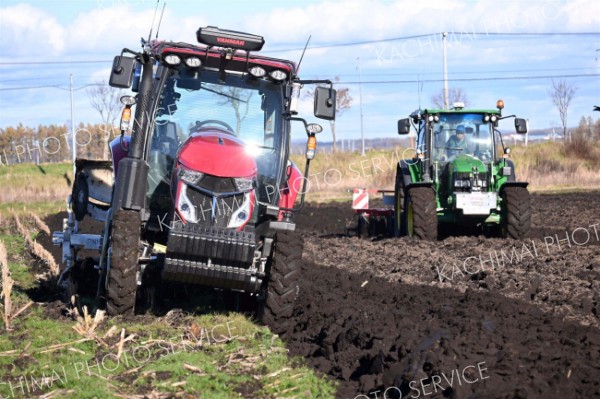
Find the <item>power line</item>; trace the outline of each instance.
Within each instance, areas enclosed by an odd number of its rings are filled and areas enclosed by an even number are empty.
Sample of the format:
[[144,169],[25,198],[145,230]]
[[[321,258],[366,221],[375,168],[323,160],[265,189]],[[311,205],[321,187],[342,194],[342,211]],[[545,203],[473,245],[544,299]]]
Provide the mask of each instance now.
[[[28,86],[16,87],[0,88],[0,91],[23,90],[33,89],[54,88],[62,90],[69,91],[70,89],[66,87],[62,87],[65,85],[46,85],[42,86]],[[87,84],[74,89],[73,90],[77,91],[88,87],[95,86],[103,86],[103,84]]]
[[[457,35],[507,36],[527,36],[536,37],[559,36],[587,36],[600,35],[600,32],[543,32],[539,33],[533,32],[523,32],[519,33],[513,32],[469,32],[449,31],[448,35]],[[308,46],[306,50],[315,49],[331,48],[372,44],[396,41],[416,39],[429,36],[441,35],[443,32],[437,32],[425,34],[391,38],[341,43],[324,44]],[[76,60],[74,61],[34,61],[0,62],[0,65],[22,65],[81,64],[108,63],[114,62],[111,60]],[[260,53],[268,53],[294,51],[302,51],[305,47],[297,47],[299,48],[275,49],[263,51]]]
[[[537,72],[560,71],[570,71],[596,69],[593,67],[580,67],[576,68],[559,68],[537,69],[492,70],[470,71],[448,72],[449,75],[463,75],[495,73],[503,73],[526,72]],[[441,72],[409,72],[405,73],[378,73],[362,74],[362,76],[401,76],[424,75],[441,75]],[[338,75],[335,75],[340,77],[345,76],[357,76],[357,74],[342,74]],[[319,75],[309,75],[312,76],[321,76]]]
[[32,89],[53,88],[57,88],[61,89],[60,85],[44,85],[42,86],[34,86],[18,87],[0,88],[0,91],[21,90]]
[[[572,75],[547,75],[529,76],[507,77],[497,77],[475,78],[462,78],[448,79],[448,81],[483,81],[506,80],[540,79],[564,78],[585,77],[593,77],[600,76],[600,74],[574,74]],[[421,80],[394,80],[372,81],[345,81],[335,82],[338,84],[407,84],[412,84],[420,82],[423,83],[440,82],[444,79],[423,79]]]
[[7,62],[0,62],[0,65],[38,65],[61,64],[84,64],[103,63],[114,62],[111,60],[78,60],[76,61],[34,61],[28,62],[30,61]]
[[[449,35],[468,35],[505,36],[530,36],[534,37],[557,36],[579,36],[600,35],[600,32],[547,32],[543,33],[527,32],[520,33],[498,32],[460,32],[452,31],[450,32],[445,32]],[[415,39],[430,36],[440,35],[444,32],[437,32],[426,34],[400,37],[374,40],[350,42],[346,43],[340,43],[316,45],[307,47],[307,50],[339,47],[372,44],[395,41]],[[276,49],[264,51],[262,53],[268,53],[303,50],[303,48],[291,48],[289,49]]]
[[[584,77],[595,77],[600,76],[600,74],[574,74],[552,75],[539,75],[521,76],[499,77],[469,78],[460,78],[448,79],[448,81],[460,82],[463,81],[489,81],[512,80],[537,79],[569,78]],[[348,85],[359,84],[403,84],[426,83],[442,82],[444,79],[421,79],[419,80],[392,80],[370,81],[344,81],[336,82],[336,84],[344,84]],[[18,87],[0,88],[0,91],[37,89],[48,88],[54,88],[62,90],[69,90],[69,89],[60,85],[47,85],[43,86],[30,86]],[[102,86],[102,84],[87,84],[74,89],[75,91],[94,86]]]

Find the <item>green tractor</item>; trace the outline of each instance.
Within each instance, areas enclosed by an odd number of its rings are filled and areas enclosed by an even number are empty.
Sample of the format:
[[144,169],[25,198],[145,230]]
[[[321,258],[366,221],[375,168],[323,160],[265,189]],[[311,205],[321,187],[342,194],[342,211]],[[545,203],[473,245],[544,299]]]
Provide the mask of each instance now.
[[516,181],[513,161],[509,160],[510,148],[504,146],[501,134],[497,129],[499,120],[514,117],[515,131],[520,134],[527,134],[527,121],[512,115],[502,117],[503,100],[498,100],[496,109],[465,109],[463,104],[456,102],[451,110],[429,109],[416,111],[407,118],[398,121],[398,134],[407,135],[412,125],[417,133],[414,158],[400,160],[397,167],[394,195],[394,230],[396,237],[405,235],[425,240],[437,240],[439,228],[478,230],[489,236],[500,236],[521,239],[527,236],[531,222],[530,198],[526,182]]

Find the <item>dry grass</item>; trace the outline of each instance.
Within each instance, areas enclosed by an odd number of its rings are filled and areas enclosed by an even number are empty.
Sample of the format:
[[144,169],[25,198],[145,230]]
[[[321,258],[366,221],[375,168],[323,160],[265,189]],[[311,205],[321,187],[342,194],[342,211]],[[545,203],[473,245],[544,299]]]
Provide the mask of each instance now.
[[1,278],[2,276],[0,297],[3,301],[0,311],[6,332],[12,330],[12,321],[33,304],[34,303],[30,301],[24,305],[17,311],[13,313],[13,307],[11,295],[12,295],[12,289],[14,285],[14,281],[11,277],[8,262],[8,258],[6,249],[4,242],[0,241],[0,258]]
[[[354,188],[367,188],[394,189],[394,184],[397,164],[400,159],[413,157],[413,150],[397,147],[389,150],[373,150],[366,153],[365,157],[361,157],[358,153],[345,152],[317,154],[311,165],[308,180],[306,201],[323,201],[331,199],[350,198],[348,191]],[[306,159],[302,156],[296,155],[291,158],[303,172]]]
[[0,191],[0,203],[27,202],[25,203],[65,200],[71,192],[72,172],[72,166],[69,162],[60,164],[45,164],[39,165],[27,164],[23,164],[0,167],[0,184],[3,188]]
[[93,317],[89,314],[86,305],[83,308],[83,317],[77,314],[76,319],[76,325],[72,327],[78,334],[85,338],[95,340],[104,346],[107,346],[103,339],[98,336],[96,330],[105,319],[105,311],[99,310],[96,311]]
[[[529,191],[543,191],[585,189],[598,189],[600,185],[600,143],[591,143],[584,140],[575,140],[568,143],[557,142],[535,143],[526,147],[522,145],[511,145],[512,151],[511,157],[515,163],[517,179],[530,182]],[[415,152],[402,148],[369,151],[364,158],[357,153],[330,153],[320,154],[311,162],[306,201],[325,201],[335,199],[351,199],[348,189],[357,188],[393,189],[398,159],[411,158]],[[304,156],[294,154],[293,160],[303,171],[305,163]]]
[[10,331],[10,316],[12,313],[12,306],[11,297],[12,289],[14,282],[11,277],[9,268],[8,264],[6,248],[4,242],[0,241],[0,261],[2,280],[2,289],[0,297],[4,300],[3,301],[2,318],[4,322],[5,329]]
[[21,222],[18,216],[15,212],[12,212],[13,220],[18,231],[24,239],[26,245],[30,250],[35,257],[48,265],[49,271],[52,276],[57,276],[60,272],[59,265],[55,261],[53,255],[49,252],[40,244],[36,241],[31,238],[30,232]]
[[42,231],[49,237],[51,237],[51,234],[49,226],[36,214],[32,212],[30,212],[29,216],[34,222],[38,230]]
[[512,157],[515,163],[517,179],[530,182],[530,191],[541,191],[573,189],[598,189],[600,185],[600,143],[593,143],[582,140],[574,140],[567,143],[550,142],[534,144],[527,147],[521,145],[512,147]]

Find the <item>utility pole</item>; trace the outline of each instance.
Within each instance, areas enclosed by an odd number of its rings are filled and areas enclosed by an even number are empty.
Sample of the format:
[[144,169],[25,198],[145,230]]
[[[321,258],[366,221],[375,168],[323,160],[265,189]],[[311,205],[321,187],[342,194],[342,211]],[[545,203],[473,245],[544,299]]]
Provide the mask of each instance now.
[[443,68],[444,90],[444,107],[445,109],[449,109],[448,95],[448,89],[447,66],[447,61],[446,40],[447,32],[443,32],[442,34],[443,50]]
[[73,99],[73,76],[74,75],[70,74],[70,102],[71,124],[71,132],[72,136],[71,141],[72,149],[73,171],[73,177],[75,177],[75,172],[76,150],[76,145],[75,124],[74,120]]
[[361,145],[361,156],[365,156],[365,142],[364,138],[363,119],[362,96],[362,78],[360,64],[360,57],[357,57],[357,67],[359,74],[359,95],[360,117],[360,122],[361,140],[362,144]]

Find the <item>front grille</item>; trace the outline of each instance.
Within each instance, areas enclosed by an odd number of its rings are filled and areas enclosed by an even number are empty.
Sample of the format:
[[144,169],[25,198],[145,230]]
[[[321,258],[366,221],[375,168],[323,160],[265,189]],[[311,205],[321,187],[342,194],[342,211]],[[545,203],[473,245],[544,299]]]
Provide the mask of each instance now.
[[244,204],[244,194],[242,193],[225,197],[216,197],[216,199],[211,195],[203,192],[193,187],[188,186],[187,191],[187,195],[196,210],[197,222],[202,225],[207,225],[226,228],[232,215]]
[[488,185],[488,172],[481,172],[477,174],[470,172],[454,172],[453,177],[453,187],[455,192],[487,191]]
[[225,178],[209,175],[204,175],[198,184],[198,186],[204,189],[214,193],[230,193],[238,191],[235,185],[234,179],[230,178]]

